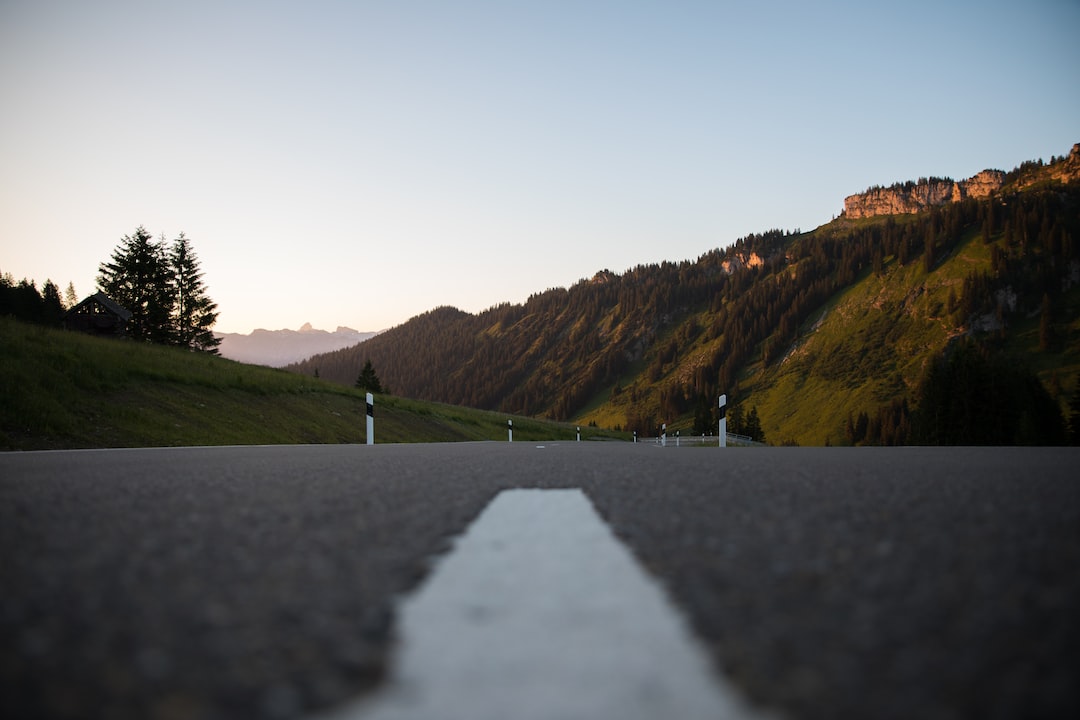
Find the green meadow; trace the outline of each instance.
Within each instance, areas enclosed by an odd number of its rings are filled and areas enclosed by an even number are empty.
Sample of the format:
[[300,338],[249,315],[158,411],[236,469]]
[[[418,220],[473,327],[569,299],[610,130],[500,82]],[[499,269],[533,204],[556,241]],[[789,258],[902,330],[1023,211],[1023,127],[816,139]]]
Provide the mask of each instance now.
[[[120,339],[104,339],[0,318],[0,450],[169,446],[328,443],[366,443],[366,406],[364,393],[337,384],[266,367],[243,364],[212,355]],[[381,443],[507,440],[507,419],[513,419],[515,441],[574,439],[574,425],[381,395],[376,397],[376,442]],[[628,437],[622,434],[582,427],[582,439]]]

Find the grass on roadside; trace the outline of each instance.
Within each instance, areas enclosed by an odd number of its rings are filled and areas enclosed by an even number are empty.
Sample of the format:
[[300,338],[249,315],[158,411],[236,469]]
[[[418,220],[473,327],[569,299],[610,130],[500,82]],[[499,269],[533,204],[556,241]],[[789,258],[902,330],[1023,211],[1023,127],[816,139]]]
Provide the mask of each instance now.
[[[365,442],[365,395],[357,390],[276,369],[239,363],[215,356],[123,340],[97,338],[0,318],[0,450],[21,450],[90,447],[318,443],[356,443]],[[508,415],[379,395],[376,404],[376,442],[427,442],[505,439]],[[515,439],[573,439],[573,425],[514,417]],[[598,431],[583,428],[583,439],[603,434]]]

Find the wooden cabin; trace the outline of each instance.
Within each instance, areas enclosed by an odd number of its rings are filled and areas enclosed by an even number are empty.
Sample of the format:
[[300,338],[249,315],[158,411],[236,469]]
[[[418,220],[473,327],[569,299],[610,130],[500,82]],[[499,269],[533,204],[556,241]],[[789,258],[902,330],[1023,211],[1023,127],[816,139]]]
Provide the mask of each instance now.
[[132,315],[128,310],[114,301],[103,293],[99,292],[83,300],[66,312],[63,323],[65,328],[94,335],[121,336],[125,334],[126,326]]

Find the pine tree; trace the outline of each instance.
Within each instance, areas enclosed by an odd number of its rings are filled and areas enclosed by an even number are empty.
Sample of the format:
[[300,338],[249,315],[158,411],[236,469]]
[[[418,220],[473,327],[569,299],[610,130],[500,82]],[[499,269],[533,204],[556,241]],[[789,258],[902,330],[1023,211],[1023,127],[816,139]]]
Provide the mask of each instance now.
[[119,246],[114,250],[110,261],[100,265],[97,281],[98,289],[131,312],[132,316],[127,325],[127,334],[132,338],[167,344],[171,339],[170,325],[171,303],[168,266],[163,245],[154,241],[150,234],[140,225],[133,235],[124,237]]
[[712,409],[713,405],[710,401],[709,397],[704,394],[699,394],[695,410],[694,422],[692,432],[696,435],[711,434],[715,426],[714,415]]
[[65,309],[69,309],[78,304],[79,300],[74,284],[70,280],[64,294],[64,303]]
[[727,410],[727,431],[733,434],[747,434],[744,419],[744,414],[740,405],[734,405]]
[[64,313],[64,306],[58,288],[50,278],[45,284],[42,293],[42,322],[51,325],[58,325],[62,322]]
[[220,339],[215,337],[211,329],[217,318],[217,306],[206,293],[198,259],[188,239],[182,231],[169,250],[168,263],[171,274],[170,291],[172,304],[171,325],[171,335],[175,344],[194,350],[210,352],[216,354]]
[[[156,243],[141,225],[132,236],[125,236],[113,253],[110,261],[99,265],[98,289],[133,313],[127,327],[127,334],[131,337],[157,343],[177,345],[191,349],[216,353],[216,347],[220,342],[210,330],[217,318],[217,306],[206,293],[198,260],[188,238],[182,233],[170,248],[163,237]],[[69,287],[69,294],[74,295],[74,289]]]
[[746,434],[752,439],[759,442],[764,442],[765,438],[756,406],[752,406],[746,417]]
[[363,367],[355,383],[355,387],[368,392],[380,394],[384,392],[378,377],[369,358]]

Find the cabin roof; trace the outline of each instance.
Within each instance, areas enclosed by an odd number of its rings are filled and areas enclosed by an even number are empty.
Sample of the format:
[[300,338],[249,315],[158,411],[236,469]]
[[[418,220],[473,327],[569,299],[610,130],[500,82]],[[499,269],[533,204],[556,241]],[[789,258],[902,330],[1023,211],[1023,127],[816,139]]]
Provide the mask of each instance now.
[[96,304],[111,314],[126,322],[131,319],[132,313],[128,310],[110,298],[105,293],[99,292],[86,298],[70,309],[67,314],[76,314],[83,308]]

